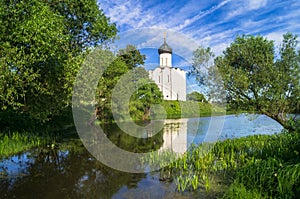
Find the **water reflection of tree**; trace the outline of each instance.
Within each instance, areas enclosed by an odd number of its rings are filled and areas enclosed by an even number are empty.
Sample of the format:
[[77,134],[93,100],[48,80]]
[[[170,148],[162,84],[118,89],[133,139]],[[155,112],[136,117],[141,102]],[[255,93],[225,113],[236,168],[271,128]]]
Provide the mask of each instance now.
[[33,163],[28,164],[27,173],[26,177],[14,178],[6,178],[0,179],[0,194],[5,198],[110,198],[124,186],[131,188],[135,187],[137,183],[143,178],[145,178],[145,174],[133,174],[117,171],[109,168],[101,164],[96,160],[90,156],[88,152],[84,150],[80,152],[70,151],[63,152],[55,149],[47,151],[43,151],[36,154]]
[[[110,125],[112,124],[103,126],[104,131],[107,136],[114,144],[123,149],[128,151],[135,152],[140,152],[138,153],[144,152],[155,151],[159,149],[162,146],[163,142],[163,130],[159,131],[158,133],[154,132],[145,132],[143,133],[147,133],[148,137],[146,138],[137,138],[129,135],[121,130],[116,124]],[[151,135],[155,133],[157,134],[153,135]]]

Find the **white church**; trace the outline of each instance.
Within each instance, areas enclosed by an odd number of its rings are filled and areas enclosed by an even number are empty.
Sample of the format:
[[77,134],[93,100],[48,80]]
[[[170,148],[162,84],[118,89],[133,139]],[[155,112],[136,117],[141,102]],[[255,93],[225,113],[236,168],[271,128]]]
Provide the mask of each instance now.
[[172,49],[166,42],[166,34],[164,37],[164,42],[160,47],[158,50],[159,56],[159,61],[160,65],[156,68],[154,70],[150,70],[149,72],[149,76],[158,86],[164,97],[164,100],[173,100],[186,101],[186,72],[180,68],[172,67]]

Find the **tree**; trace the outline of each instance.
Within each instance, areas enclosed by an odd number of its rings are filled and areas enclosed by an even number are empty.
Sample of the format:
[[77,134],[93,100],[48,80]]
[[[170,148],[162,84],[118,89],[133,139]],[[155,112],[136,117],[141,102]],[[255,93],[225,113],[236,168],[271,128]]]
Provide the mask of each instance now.
[[300,90],[299,86],[300,80],[299,76],[300,72],[300,54],[297,50],[297,36],[287,32],[283,37],[284,38],[279,50],[278,58],[275,60],[275,50],[273,42],[261,36],[245,36],[237,37],[231,45],[223,52],[223,56],[220,56],[215,59],[215,64],[218,71],[222,78],[228,101],[232,108],[238,108],[246,110],[252,110],[270,117],[278,122],[288,130],[295,130],[291,123],[291,118],[293,124],[296,120],[296,117],[290,118],[290,114],[299,112]]
[[76,76],[77,71],[84,58],[87,48],[115,38],[116,28],[114,24],[110,24],[108,18],[105,17],[94,0],[77,1],[73,0],[58,1],[42,1],[34,0],[22,1],[4,0],[0,2],[0,24],[1,28],[0,33],[0,98],[1,110],[12,110],[18,113],[29,114],[30,116],[43,121],[48,120],[59,114],[66,107],[70,105],[73,82]]
[[[156,83],[148,78],[149,77],[144,77],[146,78],[139,79],[136,86],[138,88],[136,92],[132,95],[130,103],[130,112],[132,115],[136,115],[136,118],[140,120],[149,120],[150,118],[150,111],[151,105],[156,104],[162,103],[163,97],[162,93],[159,89]],[[143,69],[147,75],[149,74]]]
[[205,78],[207,71],[208,67],[210,66],[210,62],[213,58],[214,57],[214,53],[211,51],[210,47],[205,48],[201,46],[199,46],[193,53],[193,58],[192,69],[188,74],[188,75],[192,75],[196,77],[196,81],[200,84],[205,84]]
[[44,3],[49,6],[52,11],[62,16],[65,28],[65,34],[69,35],[69,45],[73,52],[81,52],[88,49],[90,47],[105,43],[106,42],[111,42],[115,38],[117,31],[116,25],[110,23],[108,18],[104,14],[102,10],[100,10],[96,0],[54,0],[50,1],[46,0],[43,0]]
[[194,92],[187,94],[187,100],[202,102],[207,102],[207,101],[204,96],[204,95],[198,92],[194,91]]
[[98,119],[103,120],[112,120],[111,106],[112,92],[122,75],[123,75],[128,71],[128,67],[125,62],[124,63],[121,59],[115,58],[113,62],[107,67],[99,81],[99,82],[96,94],[97,103],[96,108],[96,114]]
[[120,49],[118,52],[118,58],[119,56],[121,60],[125,62],[129,69],[132,69],[140,65],[143,65],[146,58],[146,56],[141,54],[140,52],[135,46],[131,45],[127,45],[125,49]]
[[[162,95],[155,83],[149,79],[149,73],[143,68],[138,66],[143,64],[146,57],[139,52],[133,45],[129,45],[124,49],[120,49],[113,61],[105,70],[99,82],[96,99],[97,99],[96,112],[97,118],[101,120],[112,121],[113,118],[112,109],[117,110],[117,115],[124,120],[127,120],[129,115],[127,110],[135,120],[145,120],[149,118],[151,104],[159,103],[162,97]],[[128,104],[124,104],[123,100],[130,94],[131,97]],[[112,99],[121,99],[113,104]]]

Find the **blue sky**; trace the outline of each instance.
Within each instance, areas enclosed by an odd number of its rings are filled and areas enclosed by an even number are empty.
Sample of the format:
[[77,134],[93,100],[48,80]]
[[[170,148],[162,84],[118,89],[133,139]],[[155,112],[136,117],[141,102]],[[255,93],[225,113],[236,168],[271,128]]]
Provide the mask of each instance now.
[[275,41],[277,46],[282,39],[282,35],[287,32],[291,32],[300,35],[300,0],[225,0],[221,1],[213,0],[192,0],[188,1],[180,0],[168,0],[164,1],[158,0],[99,0],[101,8],[111,21],[116,23],[119,30],[120,40],[118,45],[123,48],[122,44],[129,43],[136,45],[147,57],[148,68],[154,67],[158,62],[156,49],[163,43],[163,32],[167,31],[167,42],[173,49],[174,54],[185,59],[182,61],[179,60],[175,63],[186,69],[191,61],[191,53],[200,45],[204,47],[211,47],[213,52],[217,55],[221,55],[223,50],[232,42],[237,35],[248,34],[255,35],[259,34]]

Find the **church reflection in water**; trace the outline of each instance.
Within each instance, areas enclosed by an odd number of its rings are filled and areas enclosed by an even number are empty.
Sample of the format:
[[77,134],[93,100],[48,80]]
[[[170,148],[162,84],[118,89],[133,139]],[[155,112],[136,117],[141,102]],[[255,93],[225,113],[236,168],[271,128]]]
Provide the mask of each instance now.
[[183,154],[187,149],[188,144],[187,143],[187,120],[189,119],[181,119],[179,120],[167,120],[165,121],[165,125],[163,129],[163,144],[160,150],[171,150],[176,153]]
[[[167,150],[171,150],[176,153],[181,154],[185,153],[187,150],[188,146],[187,133],[188,124],[188,120],[187,118],[184,118],[180,119],[173,119],[165,120],[164,123],[162,130],[161,129],[163,141],[159,149],[161,151]],[[147,129],[147,136],[148,138],[152,137],[154,132],[156,132],[151,127]]]

